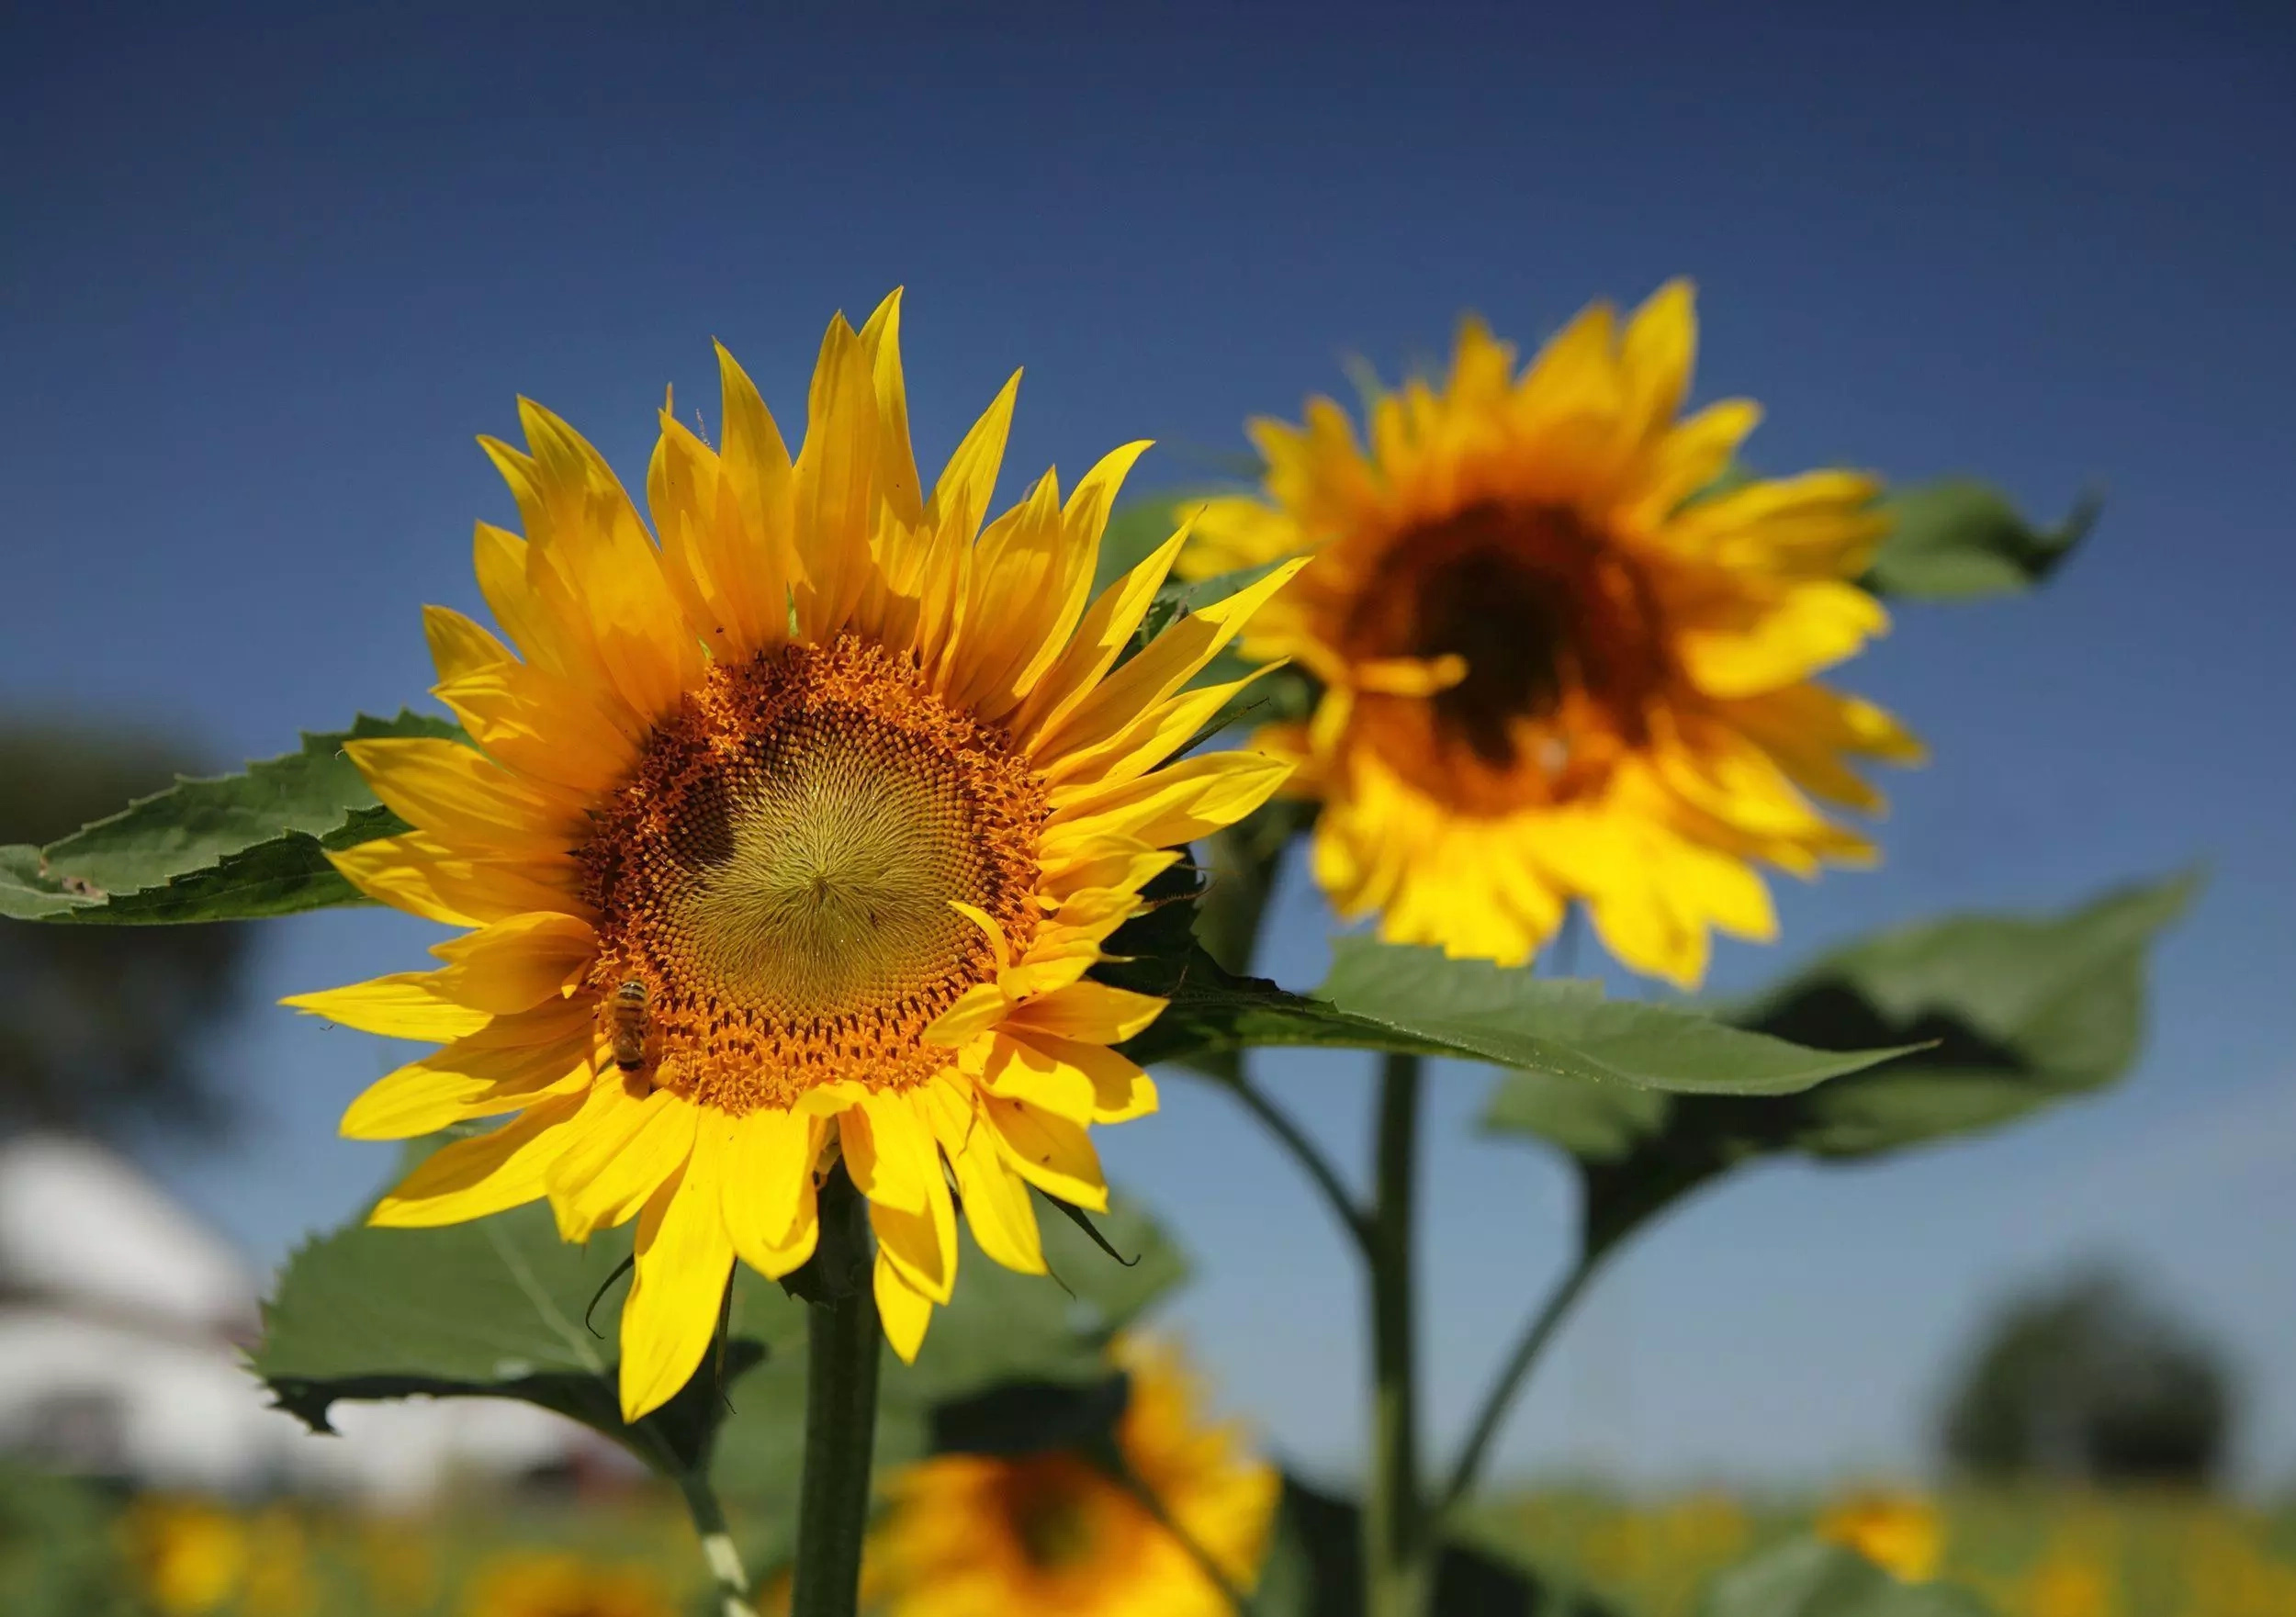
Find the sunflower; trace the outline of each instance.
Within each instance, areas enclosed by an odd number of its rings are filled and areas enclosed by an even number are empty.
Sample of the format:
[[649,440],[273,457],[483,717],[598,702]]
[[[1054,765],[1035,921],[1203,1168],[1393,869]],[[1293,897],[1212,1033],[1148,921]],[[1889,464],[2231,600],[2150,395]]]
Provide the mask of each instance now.
[[1904,1582],[1926,1581],[1936,1577],[1945,1544],[1943,1523],[1936,1506],[1924,1499],[1890,1493],[1863,1493],[1847,1498],[1825,1511],[1815,1527],[1818,1536],[1846,1546]]
[[891,1617],[1230,1617],[1230,1600],[1195,1558],[1200,1551],[1236,1589],[1255,1584],[1281,1490],[1275,1469],[1247,1454],[1235,1430],[1201,1424],[1195,1414],[1196,1392],[1174,1351],[1132,1343],[1120,1352],[1131,1376],[1131,1398],[1115,1437],[1124,1464],[1174,1526],[1162,1525],[1135,1494],[1083,1457],[1055,1452],[1015,1458],[947,1454],[912,1466],[894,1483],[895,1514],[871,1551],[868,1583]]
[[1289,766],[1244,750],[1172,759],[1239,685],[1183,690],[1283,579],[1272,578],[1181,620],[1123,657],[1184,539],[1178,535],[1087,604],[1104,519],[1141,443],[1101,459],[1064,500],[1051,472],[983,531],[1019,378],[1007,382],[926,494],[909,444],[895,294],[861,330],[832,320],[812,380],[806,436],[793,462],[752,383],[721,348],[723,440],[715,449],[665,411],[647,480],[652,533],[599,454],[555,415],[522,400],[526,450],[484,440],[523,513],[524,536],[480,523],[476,573],[505,641],[457,612],[427,609],[436,691],[472,740],[375,738],[346,748],[377,797],[412,829],[332,856],[346,878],[378,901],[469,930],[433,949],[444,965],[286,1001],[346,1026],[445,1045],[383,1078],[351,1104],[342,1131],[360,1139],[401,1139],[510,1113],[512,1122],[440,1149],[377,1204],[372,1222],[406,1228],[463,1221],[546,1196],[566,1240],[636,1218],[636,1276],[620,1327],[622,1409],[633,1420],[675,1394],[703,1354],[735,1259],[778,1277],[804,1263],[817,1240],[816,1185],[839,1158],[867,1201],[877,1243],[873,1291],[889,1341],[910,1359],[955,1279],[957,1195],[982,1251],[1015,1270],[1044,1270],[1030,1188],[1089,1209],[1107,1205],[1089,1129],[1154,1111],[1155,1086],[1111,1046],[1141,1031],[1164,1003],[1086,977],[1175,848],[1247,814],[1277,789]]
[[1727,400],[1681,419],[1696,334],[1688,286],[1666,286],[1618,331],[1608,306],[1584,311],[1518,376],[1512,350],[1471,320],[1460,331],[1447,386],[1415,383],[1367,398],[1368,453],[1339,405],[1313,399],[1303,427],[1255,421],[1266,498],[1217,499],[1203,509],[1178,570],[1198,579],[1297,556],[1312,563],[1253,623],[1245,654],[1294,658],[1323,685],[1311,721],[1264,729],[1256,744],[1300,764],[1292,788],[1322,801],[1311,853],[1315,876],[1348,919],[1378,912],[1383,938],[1519,965],[1555,930],[1570,901],[1583,901],[1609,949],[1628,965],[1692,986],[1704,974],[1710,928],[1768,940],[1776,926],[1757,859],[1807,877],[1824,861],[1870,861],[1872,844],[1819,814],[1811,795],[1874,814],[1883,803],[1846,758],[1919,759],[1919,745],[1885,711],[1810,679],[1886,628],[1885,611],[1855,581],[1885,530],[1871,478],[1838,469],[1777,481],[1727,482],[1735,451],[1759,418],[1750,401]]
[[601,1565],[575,1555],[559,1553],[513,1553],[499,1557],[473,1578],[462,1608],[465,1617],[676,1617],[681,1607],[654,1573],[638,1566]]
[[138,1501],[122,1519],[129,1557],[139,1572],[141,1590],[162,1617],[200,1617],[226,1607],[243,1585],[250,1558],[250,1535],[242,1520],[217,1506],[197,1499],[149,1497]]

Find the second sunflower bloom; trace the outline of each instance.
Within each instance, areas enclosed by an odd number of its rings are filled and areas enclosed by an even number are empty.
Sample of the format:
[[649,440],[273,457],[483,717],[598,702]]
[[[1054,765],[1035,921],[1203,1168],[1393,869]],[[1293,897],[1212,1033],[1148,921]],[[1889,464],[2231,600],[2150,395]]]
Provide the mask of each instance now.
[[1767,940],[1775,922],[1756,860],[1809,875],[1824,861],[1869,860],[1872,844],[1818,812],[1812,795],[1872,813],[1882,802],[1846,759],[1918,760],[1920,747],[1884,711],[1810,679],[1887,627],[1882,606],[1856,585],[1885,528],[1872,479],[1843,470],[1722,487],[1735,451],[1759,418],[1752,403],[1728,400],[1682,419],[1696,334],[1687,286],[1664,287],[1619,331],[1607,306],[1585,311],[1517,376],[1512,350],[1469,321],[1443,389],[1418,381],[1367,399],[1368,450],[1336,403],[1311,400],[1304,425],[1253,423],[1267,469],[1265,499],[1218,499],[1204,508],[1180,570],[1196,578],[1302,555],[1311,564],[1255,621],[1244,642],[1250,656],[1294,658],[1325,687],[1311,722],[1263,730],[1258,744],[1300,763],[1293,787],[1323,799],[1313,850],[1315,875],[1347,917],[1378,913],[1383,938],[1519,965],[1554,932],[1570,901],[1584,901],[1606,946],[1626,964],[1689,986],[1704,975],[1710,928]]

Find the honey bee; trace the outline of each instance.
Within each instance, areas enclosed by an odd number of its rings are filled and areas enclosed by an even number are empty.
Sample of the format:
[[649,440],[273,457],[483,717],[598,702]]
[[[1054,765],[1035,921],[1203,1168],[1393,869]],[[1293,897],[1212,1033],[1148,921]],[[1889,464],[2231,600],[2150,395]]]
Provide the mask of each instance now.
[[645,1066],[648,1025],[648,989],[644,981],[634,979],[623,982],[614,992],[608,1005],[612,1049],[616,1066],[626,1074],[637,1072]]

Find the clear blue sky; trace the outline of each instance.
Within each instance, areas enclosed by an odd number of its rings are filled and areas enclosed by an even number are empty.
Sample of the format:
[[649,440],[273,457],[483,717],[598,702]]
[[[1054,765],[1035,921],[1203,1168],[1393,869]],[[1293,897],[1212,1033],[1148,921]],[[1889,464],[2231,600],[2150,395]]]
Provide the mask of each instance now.
[[[512,430],[521,391],[566,413],[638,481],[663,384],[711,401],[710,338],[738,352],[789,422],[824,320],[902,283],[917,442],[934,465],[1013,365],[1028,365],[1008,482],[1143,434],[1165,443],[1141,476],[1179,481],[1364,354],[1389,374],[1441,348],[1463,309],[1529,342],[1596,294],[1631,300],[1678,272],[1701,285],[1704,396],[1750,392],[1771,411],[1752,452],[1777,470],[1842,459],[1908,477],[1975,469],[2051,514],[2093,480],[2110,497],[2094,547],[2037,600],[1965,610],[1912,610],[1852,677],[1931,738],[1937,762],[1897,781],[1886,869],[1784,892],[1785,944],[1724,952],[1716,985],[1739,987],[1848,932],[1959,904],[2058,904],[2121,878],[2206,861],[2212,886],[2162,956],[2151,1054],[2124,1090],[2010,1134],[1863,1172],[1775,1168],[1725,1185],[1647,1238],[1601,1286],[1501,1456],[1517,1468],[1584,1458],[1638,1476],[1798,1478],[1917,1463],[1941,1364],[1989,1298],[2072,1256],[2128,1254],[2237,1349],[2256,1406],[2251,1475],[2296,1477],[2296,952],[2288,481],[2296,463],[2296,24],[2268,6],[2189,7],[2144,22],[2075,6],[1854,25],[1832,9],[1778,23],[1620,7],[1414,7],[1373,19],[1339,8],[1023,9],[970,27],[954,8],[814,7],[771,24],[673,6],[611,25],[591,9],[297,8],[180,22],[83,7],[14,16],[0,41],[0,473],[9,495],[0,701],[127,714],[191,732],[219,761],[283,750],[296,732],[422,699],[421,602],[471,606],[469,523],[512,514],[472,436]],[[1295,1456],[1344,1465],[1358,1441],[1354,1279],[1308,1193],[1221,1098],[1175,1078],[1161,1118],[1109,1132],[1110,1168],[1153,1198],[1199,1259],[1199,1279],[1176,1311],[1230,1395]],[[197,1206],[265,1257],[346,1211],[386,1169],[386,1150],[333,1139],[340,1105],[393,1058],[377,1041],[257,1009],[217,1052],[259,1118],[232,1154],[163,1164]],[[1431,1171],[1429,1318],[1437,1429],[1448,1431],[1564,1241],[1565,1182],[1538,1154],[1465,1139],[1485,1076],[1444,1072]],[[260,962],[264,996],[407,965],[424,929],[371,912],[276,925]],[[1346,1061],[1269,1064],[1338,1150],[1360,1151],[1367,1094]],[[1325,916],[1298,890],[1287,894],[1272,964],[1300,985],[1320,971]]]

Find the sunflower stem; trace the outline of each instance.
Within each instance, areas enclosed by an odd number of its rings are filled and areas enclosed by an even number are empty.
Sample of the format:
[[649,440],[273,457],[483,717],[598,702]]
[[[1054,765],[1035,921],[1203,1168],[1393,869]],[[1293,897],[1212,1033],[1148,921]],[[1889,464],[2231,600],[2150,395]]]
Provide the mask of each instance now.
[[1601,1251],[1582,1250],[1567,1274],[1529,1319],[1503,1366],[1488,1388],[1435,1510],[1438,1523],[1448,1517],[1472,1490],[1491,1444],[1525,1381],[1587,1283],[1593,1278],[1602,1255]]
[[739,1555],[732,1540],[720,1503],[703,1470],[680,1471],[677,1481],[693,1523],[720,1601],[721,1617],[757,1617],[748,1598],[748,1579]]
[[[829,1297],[810,1306],[806,1420],[791,1608],[792,1617],[852,1617],[857,1610],[862,1545],[868,1521],[881,1339],[878,1316],[866,1262],[857,1262],[848,1275],[830,1277]],[[820,1217],[851,1228],[853,1239],[847,1249],[867,1254],[866,1205],[839,1164],[822,1188]]]
[[1253,1084],[1248,1077],[1239,1075],[1229,1088],[1293,1156],[1328,1202],[1331,1210],[1357,1246],[1367,1254],[1371,1237],[1370,1220],[1331,1162],[1292,1118]]
[[1379,1107],[1375,1186],[1367,1249],[1370,1286],[1374,1404],[1372,1469],[1362,1528],[1366,1617],[1425,1617],[1434,1563],[1419,1471],[1413,1258],[1415,1226],[1415,1177],[1422,1064],[1417,1055],[1390,1054],[1383,1058]]

